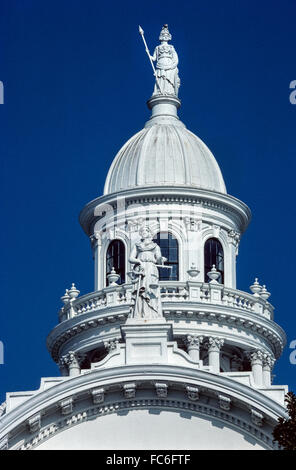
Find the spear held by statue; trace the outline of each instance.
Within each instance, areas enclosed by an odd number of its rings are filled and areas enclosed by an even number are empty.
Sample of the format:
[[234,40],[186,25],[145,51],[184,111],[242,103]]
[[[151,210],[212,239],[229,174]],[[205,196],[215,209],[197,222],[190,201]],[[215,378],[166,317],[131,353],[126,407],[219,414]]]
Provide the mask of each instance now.
[[162,92],[158,79],[155,68],[153,62],[151,58],[150,52],[147,45],[144,35],[144,31],[139,24],[139,32],[143,40],[145,47],[146,52],[149,58],[153,71],[156,81],[156,83],[158,87],[161,94],[162,94]]

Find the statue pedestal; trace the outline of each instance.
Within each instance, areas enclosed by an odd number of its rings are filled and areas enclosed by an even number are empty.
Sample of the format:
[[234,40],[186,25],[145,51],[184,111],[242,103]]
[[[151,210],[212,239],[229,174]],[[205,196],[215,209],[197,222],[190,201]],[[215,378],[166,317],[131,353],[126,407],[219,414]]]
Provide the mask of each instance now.
[[143,363],[147,364],[164,363],[168,363],[167,343],[172,337],[172,325],[168,324],[165,319],[142,321],[136,321],[133,319],[129,319],[121,328],[122,336],[126,343],[125,356],[125,364],[138,364]]

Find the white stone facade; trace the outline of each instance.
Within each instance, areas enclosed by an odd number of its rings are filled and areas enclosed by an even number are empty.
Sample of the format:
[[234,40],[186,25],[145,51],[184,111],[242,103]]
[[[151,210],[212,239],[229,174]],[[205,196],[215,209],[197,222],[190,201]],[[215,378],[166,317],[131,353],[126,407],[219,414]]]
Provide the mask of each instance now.
[[[279,416],[285,416],[284,397],[288,386],[272,385],[271,374],[273,364],[280,356],[285,345],[285,332],[274,322],[273,307],[268,301],[269,293],[256,282],[251,286],[252,294],[236,289],[236,260],[240,240],[251,218],[250,210],[244,203],[227,194],[221,171],[210,150],[180,122],[176,112],[181,103],[176,96],[156,95],[147,103],[153,113],[145,128],[129,140],[116,156],[107,177],[104,195],[87,204],[80,214],[80,222],[91,243],[94,262],[94,291],[81,297],[74,285],[61,297],[64,305],[59,312],[59,323],[48,336],[47,347],[52,357],[60,367],[61,377],[41,379],[40,389],[35,391],[8,393],[6,403],[0,410],[0,447],[4,449],[273,449],[272,430]],[[173,235],[178,245],[178,279],[159,281],[163,317],[158,320],[134,320],[132,314],[135,304],[135,287],[130,276],[132,267],[129,261],[132,248],[140,240],[139,229],[148,225],[153,235],[166,232]],[[210,239],[218,240],[223,250],[223,283],[216,280],[218,273],[213,267],[206,283],[205,244]],[[119,276],[114,270],[107,275],[106,255],[112,240],[120,240],[124,249],[124,283],[117,283]]]

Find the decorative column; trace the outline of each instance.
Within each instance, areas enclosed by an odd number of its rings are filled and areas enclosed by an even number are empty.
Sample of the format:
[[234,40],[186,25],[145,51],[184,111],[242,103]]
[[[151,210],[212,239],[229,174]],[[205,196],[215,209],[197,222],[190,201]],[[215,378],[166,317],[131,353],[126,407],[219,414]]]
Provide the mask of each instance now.
[[90,238],[94,261],[94,290],[96,291],[100,289],[99,268],[102,243],[101,237],[99,232],[95,231],[93,235],[92,234]]
[[220,338],[216,337],[209,337],[208,342],[208,350],[209,362],[209,366],[212,366],[212,371],[215,373],[220,373],[220,350],[224,343],[224,340]]
[[263,370],[262,368],[263,374],[263,383],[265,387],[270,387],[271,385],[271,373],[275,360],[270,354],[265,354],[263,358]]
[[263,378],[263,359],[264,355],[261,350],[257,350],[250,353],[250,359],[252,370],[253,378],[256,386],[262,386]]
[[109,353],[113,352],[114,351],[118,348],[119,341],[118,339],[114,339],[112,340],[106,341],[104,342],[104,346],[108,352]]
[[60,370],[61,376],[67,376],[69,375],[68,371],[68,367],[65,358],[65,356],[61,357],[59,359],[58,365]]
[[187,335],[185,339],[185,343],[187,347],[187,351],[191,359],[195,362],[199,362],[200,358],[200,344],[201,344],[203,340],[203,336],[193,335]]
[[81,371],[80,364],[83,359],[83,355],[70,351],[69,353],[61,358],[63,360],[64,364],[68,366],[68,375],[72,377],[79,376]]

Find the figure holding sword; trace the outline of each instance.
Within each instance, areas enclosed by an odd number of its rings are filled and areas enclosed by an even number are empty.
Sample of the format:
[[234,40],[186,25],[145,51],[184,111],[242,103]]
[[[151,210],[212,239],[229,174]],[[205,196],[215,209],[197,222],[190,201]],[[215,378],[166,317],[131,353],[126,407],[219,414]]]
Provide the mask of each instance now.
[[134,265],[133,274],[137,288],[134,292],[135,298],[135,303],[133,315],[134,319],[158,319],[163,317],[162,313],[160,292],[158,267],[171,269],[171,266],[165,266],[164,263],[167,259],[162,257],[160,248],[152,239],[152,233],[149,227],[142,227],[139,232],[142,240],[136,244],[132,250],[129,261]]

